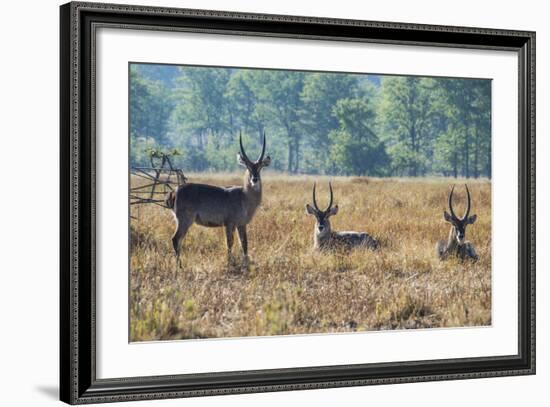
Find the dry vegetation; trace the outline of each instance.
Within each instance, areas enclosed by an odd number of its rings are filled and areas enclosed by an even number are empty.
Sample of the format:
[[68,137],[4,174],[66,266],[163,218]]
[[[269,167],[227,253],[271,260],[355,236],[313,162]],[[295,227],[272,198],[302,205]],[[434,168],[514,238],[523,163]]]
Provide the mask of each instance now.
[[[402,179],[331,178],[340,212],[332,219],[332,229],[366,231],[381,241],[383,247],[377,252],[357,249],[349,253],[316,253],[311,250],[314,219],[306,215],[304,207],[311,199],[311,189],[314,178],[271,175],[264,174],[264,198],[261,206],[248,228],[250,265],[247,269],[240,266],[240,248],[237,236],[233,252],[238,261],[229,266],[226,259],[225,235],[222,228],[206,228],[194,225],[183,242],[182,266],[178,269],[171,245],[174,222],[170,211],[154,205],[132,206],[130,282],[130,341],[297,334],[391,329],[477,326],[491,324],[491,189],[488,181],[469,181],[473,204],[472,213],[478,215],[478,221],[467,229],[467,239],[474,243],[481,260],[477,262],[438,261],[435,250],[436,241],[447,237],[449,228],[443,219],[449,184],[456,181],[443,179],[412,180]],[[241,184],[241,177],[236,175],[191,175],[189,180],[219,185]],[[327,179],[317,177],[319,206],[327,205]],[[464,187],[455,191],[455,210],[461,215],[465,204]]]

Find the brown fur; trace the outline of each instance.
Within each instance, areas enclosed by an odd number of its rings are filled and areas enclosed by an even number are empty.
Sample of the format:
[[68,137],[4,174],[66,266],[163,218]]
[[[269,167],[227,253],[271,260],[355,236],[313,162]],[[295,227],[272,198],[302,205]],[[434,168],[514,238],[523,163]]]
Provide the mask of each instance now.
[[306,213],[314,216],[316,220],[313,236],[313,246],[315,250],[342,249],[350,249],[356,247],[364,247],[374,250],[379,247],[378,241],[365,232],[346,231],[340,232],[332,231],[329,218],[338,213],[338,205],[332,206],[333,198],[332,186],[329,182],[330,192],[330,202],[326,210],[320,210],[317,205],[315,195],[315,184],[313,190],[313,206],[306,204]]
[[452,225],[450,230],[448,240],[440,240],[437,245],[436,248],[437,253],[440,260],[445,260],[450,257],[455,256],[461,260],[471,259],[472,260],[477,261],[479,258],[473,246],[470,242],[465,242],[460,245],[456,239],[456,232]]
[[477,215],[470,216],[471,202],[470,192],[466,184],[465,185],[467,193],[467,208],[465,213],[461,219],[455,214],[452,203],[454,188],[453,186],[449,195],[448,202],[450,213],[444,211],[444,219],[451,225],[447,241],[439,241],[436,246],[436,251],[440,260],[445,260],[452,256],[456,256],[461,260],[470,259],[476,261],[478,260],[478,256],[473,246],[470,242],[465,241],[466,226],[475,223]]
[[176,220],[176,230],[172,238],[172,242],[175,253],[179,261],[180,243],[194,223],[206,227],[225,227],[228,259],[231,255],[231,252],[235,230],[237,230],[245,259],[248,255],[248,244],[246,226],[253,218],[262,198],[262,187],[260,175],[261,169],[269,165],[271,161],[270,157],[263,158],[265,151],[265,134],[261,156],[254,162],[248,159],[240,141],[241,150],[238,159],[240,164],[246,167],[243,186],[220,187],[206,184],[190,183],[179,186],[174,194],[167,196],[166,203],[174,212]]

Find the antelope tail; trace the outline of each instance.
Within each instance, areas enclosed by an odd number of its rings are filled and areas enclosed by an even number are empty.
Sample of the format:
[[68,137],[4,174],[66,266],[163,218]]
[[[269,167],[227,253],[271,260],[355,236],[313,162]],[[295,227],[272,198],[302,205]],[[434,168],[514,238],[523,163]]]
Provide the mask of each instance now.
[[176,191],[171,191],[166,194],[164,202],[165,204],[168,208],[173,210],[174,208],[175,201],[176,197]]

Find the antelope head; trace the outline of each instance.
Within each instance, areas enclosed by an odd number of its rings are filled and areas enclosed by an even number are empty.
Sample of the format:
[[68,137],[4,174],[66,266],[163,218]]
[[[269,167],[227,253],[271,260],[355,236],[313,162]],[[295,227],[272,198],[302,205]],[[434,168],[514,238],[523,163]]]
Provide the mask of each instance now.
[[329,181],[330,197],[330,201],[328,207],[324,210],[319,209],[316,200],[316,185],[314,182],[313,191],[313,207],[306,203],[306,212],[311,215],[313,215],[316,219],[315,233],[318,238],[322,238],[331,234],[331,227],[329,219],[332,216],[337,214],[338,210],[338,205],[332,207],[333,201],[333,192],[332,187]]
[[266,139],[264,131],[262,150],[257,160],[253,161],[249,159],[245,152],[242,141],[242,135],[239,136],[240,150],[237,157],[239,163],[246,168],[246,174],[245,181],[247,187],[258,192],[261,188],[261,182],[260,173],[262,168],[269,166],[271,162],[271,158],[268,156],[264,158],[266,145]]
[[472,224],[476,221],[477,215],[470,216],[471,203],[471,199],[469,189],[465,184],[467,195],[467,208],[462,218],[457,217],[453,209],[452,202],[453,198],[454,184],[449,195],[448,202],[450,214],[446,211],[444,211],[444,219],[452,225],[452,232],[458,244],[460,245],[464,244],[465,240],[465,233],[467,225]]

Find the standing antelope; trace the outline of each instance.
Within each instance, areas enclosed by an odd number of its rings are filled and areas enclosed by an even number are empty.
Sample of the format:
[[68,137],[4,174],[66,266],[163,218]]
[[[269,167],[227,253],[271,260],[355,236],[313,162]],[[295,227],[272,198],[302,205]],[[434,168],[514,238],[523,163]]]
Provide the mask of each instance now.
[[240,151],[237,156],[238,162],[246,168],[243,186],[219,187],[210,185],[189,183],[179,186],[176,191],[170,192],[166,198],[166,204],[174,213],[177,225],[172,240],[174,250],[179,263],[180,242],[185,236],[193,222],[206,227],[225,227],[228,259],[230,259],[235,229],[237,229],[243,253],[246,260],[248,256],[248,245],[246,227],[251,221],[261,201],[262,195],[262,188],[260,174],[262,168],[269,166],[271,161],[269,156],[264,158],[266,143],[265,133],[264,133],[261,153],[257,161],[251,161],[247,156],[244,150],[241,136],[239,136]]
[[366,247],[373,250],[379,247],[378,241],[366,233],[362,232],[346,231],[340,232],[332,231],[329,218],[338,213],[338,205],[333,207],[333,189],[329,181],[330,197],[330,201],[327,209],[323,210],[319,209],[316,200],[316,185],[314,182],[313,191],[313,207],[306,203],[306,212],[311,215],[315,216],[316,220],[313,237],[314,241],[314,249],[319,250],[338,248],[350,249],[354,247]]
[[470,242],[465,241],[465,233],[467,225],[472,224],[476,221],[477,217],[476,215],[469,216],[471,207],[471,199],[469,190],[467,185],[465,185],[467,194],[467,208],[463,217],[459,218],[455,215],[452,204],[454,186],[453,184],[448,200],[450,214],[446,211],[444,211],[444,220],[451,224],[448,240],[446,241],[442,240],[437,243],[437,253],[441,261],[444,260],[453,255],[457,256],[459,259],[463,260],[467,259],[478,260],[478,256],[473,246]]

